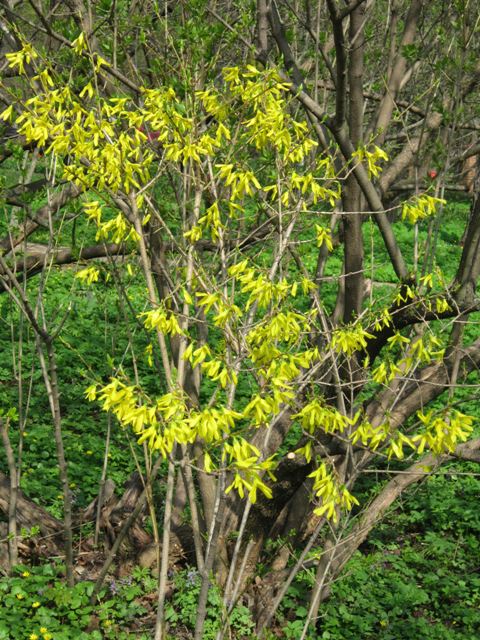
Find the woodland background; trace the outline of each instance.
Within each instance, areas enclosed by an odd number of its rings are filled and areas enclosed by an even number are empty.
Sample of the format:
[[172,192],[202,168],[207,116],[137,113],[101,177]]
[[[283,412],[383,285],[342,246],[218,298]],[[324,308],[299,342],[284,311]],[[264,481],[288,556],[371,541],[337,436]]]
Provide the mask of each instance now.
[[480,625],[478,366],[480,359],[478,280],[480,269],[479,127],[480,14],[475,2],[404,0],[298,1],[4,0],[0,1],[0,351],[0,598],[0,639],[136,638],[277,638],[474,640]]

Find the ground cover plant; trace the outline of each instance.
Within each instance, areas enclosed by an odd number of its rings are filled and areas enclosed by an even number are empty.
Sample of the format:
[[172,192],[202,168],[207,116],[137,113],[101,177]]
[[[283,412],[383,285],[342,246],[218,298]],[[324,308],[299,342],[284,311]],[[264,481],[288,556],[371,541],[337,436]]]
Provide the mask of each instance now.
[[[46,636],[70,622],[86,634],[135,633],[138,616],[121,602],[132,595],[151,636],[236,637],[351,637],[411,633],[467,636],[475,626],[478,585],[473,576],[456,582],[462,596],[455,596],[449,575],[462,568],[477,527],[463,504],[462,551],[457,551],[440,507],[427,528],[414,520],[431,504],[423,489],[459,473],[467,484],[479,457],[476,427],[480,346],[476,287],[480,269],[480,205],[475,182],[478,64],[475,11],[469,2],[427,9],[422,2],[329,2],[292,8],[288,3],[183,3],[75,2],[61,4],[2,3],[3,209],[0,268],[3,363],[0,426],[3,447],[0,504],[4,517],[1,552],[10,613],[38,623]],[[46,607],[23,604],[18,563],[31,563],[53,591]],[[66,602],[78,602],[70,619],[55,591],[64,578],[46,574],[52,556],[63,559]],[[419,504],[389,529],[389,510],[414,488]],[[448,556],[447,568],[428,573],[428,553]],[[111,608],[111,628],[90,626]],[[452,621],[441,611],[441,592],[451,605]],[[135,585],[119,583],[141,565]],[[361,593],[370,593],[369,605],[356,609]],[[374,586],[364,586],[366,566]]]

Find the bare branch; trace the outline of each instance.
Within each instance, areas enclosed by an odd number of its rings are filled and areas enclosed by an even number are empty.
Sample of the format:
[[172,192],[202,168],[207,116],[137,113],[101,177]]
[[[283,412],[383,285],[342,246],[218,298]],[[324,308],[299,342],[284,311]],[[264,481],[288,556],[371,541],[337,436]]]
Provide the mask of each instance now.
[[402,82],[405,74],[407,61],[403,55],[403,48],[413,43],[415,38],[418,20],[422,6],[422,0],[412,0],[408,13],[405,20],[405,26],[400,45],[400,49],[396,59],[393,64],[393,68],[389,78],[384,97],[379,107],[375,128],[377,135],[377,140],[380,145],[384,142],[389,122],[390,123],[395,104],[396,96],[402,85]]

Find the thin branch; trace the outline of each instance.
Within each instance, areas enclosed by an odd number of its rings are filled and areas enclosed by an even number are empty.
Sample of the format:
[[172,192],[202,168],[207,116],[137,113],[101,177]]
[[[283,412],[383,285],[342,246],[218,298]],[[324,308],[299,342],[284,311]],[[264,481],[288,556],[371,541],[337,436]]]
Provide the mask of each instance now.
[[[54,31],[49,23],[45,19],[39,8],[33,0],[29,0],[32,6],[42,22],[43,28],[8,9],[7,12],[12,18],[14,22],[21,20],[30,26],[35,28],[39,31],[48,35],[60,43],[65,45],[71,48],[71,42],[62,35]],[[127,77],[111,65],[108,66],[102,65],[101,72],[111,76],[118,80],[137,94],[141,94],[141,88]],[[90,55],[88,52],[82,52],[81,55],[85,56]]]

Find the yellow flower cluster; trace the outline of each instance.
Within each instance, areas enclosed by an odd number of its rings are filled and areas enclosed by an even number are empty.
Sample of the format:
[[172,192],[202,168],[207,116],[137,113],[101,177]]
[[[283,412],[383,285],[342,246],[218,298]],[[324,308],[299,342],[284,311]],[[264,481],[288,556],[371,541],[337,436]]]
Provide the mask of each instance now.
[[410,199],[412,200],[403,204],[402,211],[402,219],[407,219],[411,224],[415,224],[420,220],[434,215],[438,206],[447,203],[444,199],[434,197],[427,194],[423,194]]

